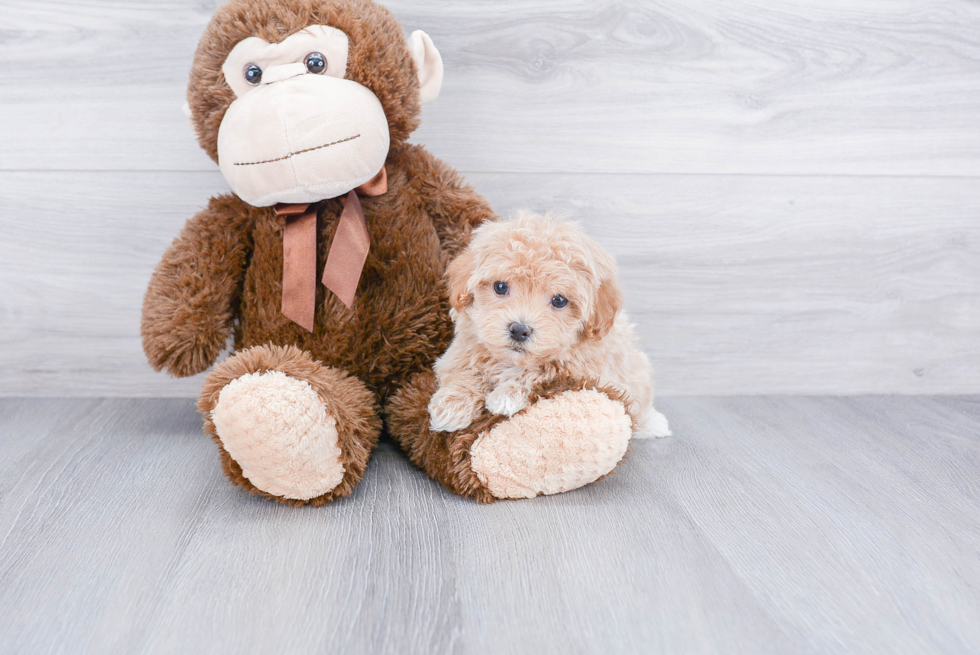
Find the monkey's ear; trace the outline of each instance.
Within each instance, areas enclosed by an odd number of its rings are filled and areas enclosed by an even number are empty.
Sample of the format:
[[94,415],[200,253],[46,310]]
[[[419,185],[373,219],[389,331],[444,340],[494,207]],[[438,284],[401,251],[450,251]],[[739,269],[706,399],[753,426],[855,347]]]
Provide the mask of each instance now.
[[622,295],[614,278],[603,281],[597,292],[597,296],[593,308],[592,313],[587,322],[584,331],[586,337],[595,340],[600,340],[610,331],[614,323],[616,316],[622,307],[623,303]]
[[466,250],[450,263],[447,269],[449,303],[452,309],[458,312],[463,310],[466,306],[472,303],[473,298],[468,289],[469,281],[475,270],[475,258],[471,250]]
[[407,42],[408,48],[417,68],[420,87],[420,101],[424,104],[436,99],[440,93],[444,72],[442,57],[429,36],[424,31],[418,30],[411,34]]

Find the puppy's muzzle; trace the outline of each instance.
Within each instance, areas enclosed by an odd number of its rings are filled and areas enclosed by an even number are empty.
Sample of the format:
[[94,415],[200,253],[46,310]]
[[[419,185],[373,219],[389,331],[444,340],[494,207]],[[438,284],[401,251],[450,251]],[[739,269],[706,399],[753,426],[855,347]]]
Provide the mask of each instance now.
[[520,343],[526,342],[530,337],[533,331],[532,328],[522,323],[513,323],[509,326],[510,338],[514,341]]

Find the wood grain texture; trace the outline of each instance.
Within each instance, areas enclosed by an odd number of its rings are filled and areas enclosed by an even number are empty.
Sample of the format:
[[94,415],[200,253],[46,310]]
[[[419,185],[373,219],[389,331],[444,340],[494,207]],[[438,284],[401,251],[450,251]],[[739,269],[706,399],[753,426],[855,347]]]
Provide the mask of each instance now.
[[[562,210],[575,217],[619,259],[628,308],[656,370],[661,395],[756,393],[963,393],[980,389],[980,219],[980,199],[972,179],[824,178],[820,177],[496,175],[471,175],[470,179],[502,214],[519,207]],[[218,173],[65,173],[53,189],[47,173],[0,173],[6,193],[0,199],[0,318],[0,395],[62,395],[195,396],[200,379],[175,381],[149,370],[141,350],[138,329],[142,294],[154,266],[185,220],[225,186]]]
[[432,653],[705,652],[746,653],[962,653],[980,650],[980,561],[976,544],[980,542],[980,397],[756,398],[673,398],[660,403],[678,436],[638,443],[612,477],[566,495],[480,506],[450,494],[415,470],[390,444],[382,444],[354,495],[323,509],[290,509],[249,497],[222,479],[213,446],[202,434],[190,400],[1,400],[0,410],[0,653],[311,652]]
[[[967,0],[922,3],[915,0],[797,0],[781,3],[575,0],[421,2],[417,0],[393,0],[387,3],[407,29],[423,28],[433,36],[448,66],[442,98],[428,107],[417,139],[466,172],[533,172],[980,175],[980,132],[974,126],[980,110],[980,4]],[[211,164],[196,147],[179,108],[183,104],[187,72],[196,42],[217,2],[112,0],[84,3],[62,0],[0,1],[4,24],[1,42],[0,170],[211,170]]]
[[[620,260],[631,312],[656,366],[661,394],[802,393],[964,393],[980,391],[980,276],[978,258],[980,147],[980,4],[966,0],[845,0],[699,3],[595,0],[455,1],[391,0],[386,3],[407,28],[432,33],[448,64],[443,96],[427,108],[415,139],[464,172],[502,213],[514,207],[557,208],[578,217]],[[90,2],[0,0],[0,356],[0,396],[194,396],[201,379],[175,381],[152,373],[144,363],[138,336],[139,307],[148,274],[184,221],[225,185],[197,145],[180,110],[193,48],[219,0],[94,0]]]

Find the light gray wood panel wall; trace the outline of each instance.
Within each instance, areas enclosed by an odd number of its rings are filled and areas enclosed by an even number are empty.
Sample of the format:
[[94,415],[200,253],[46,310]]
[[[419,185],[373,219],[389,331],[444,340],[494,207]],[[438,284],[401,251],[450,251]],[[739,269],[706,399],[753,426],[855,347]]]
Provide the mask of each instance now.
[[[980,203],[975,180],[964,178],[857,178],[742,176],[629,176],[474,174],[471,180],[503,214],[518,207],[557,208],[579,219],[620,261],[627,305],[656,369],[660,393],[859,393],[870,389],[900,393],[958,392],[975,386],[980,363],[976,340],[980,329]],[[0,337],[4,365],[0,370],[0,393],[7,395],[193,395],[200,380],[173,381],[148,369],[137,334],[142,295],[152,267],[185,220],[226,185],[218,173],[63,173],[58,186],[48,190],[49,173],[0,173],[0,181],[10,191],[0,199],[0,277],[6,284],[0,303],[6,326]],[[66,211],[74,198],[89,194],[93,204]],[[19,209],[33,202],[30,222],[21,219]]]
[[[618,2],[606,0],[456,1],[439,3],[399,0],[387,3],[407,28],[429,30],[446,57],[447,77],[442,98],[428,108],[418,139],[464,171],[529,172],[783,173],[949,175],[980,174],[980,134],[974,119],[980,112],[980,4],[966,0],[838,0],[779,2]],[[88,3],[47,0],[1,3],[9,37],[0,42],[0,78],[5,100],[0,111],[0,169],[212,170],[209,161],[195,148],[180,110],[193,49],[216,2],[111,0]]]
[[[516,207],[559,208],[577,216],[620,259],[629,306],[658,371],[661,394],[959,392],[980,391],[980,275],[977,255],[980,248],[980,4],[964,0],[755,3],[620,2],[536,0],[514,3],[479,1],[435,3],[395,0],[387,3],[407,29],[424,28],[436,39],[448,66],[443,96],[427,108],[415,139],[464,172],[502,213]],[[225,186],[197,145],[180,111],[190,56],[216,2],[119,0],[0,2],[0,299],[0,395],[193,395],[200,380],[173,381],[148,370],[139,347],[138,316],[143,287],[154,264],[186,218]]]

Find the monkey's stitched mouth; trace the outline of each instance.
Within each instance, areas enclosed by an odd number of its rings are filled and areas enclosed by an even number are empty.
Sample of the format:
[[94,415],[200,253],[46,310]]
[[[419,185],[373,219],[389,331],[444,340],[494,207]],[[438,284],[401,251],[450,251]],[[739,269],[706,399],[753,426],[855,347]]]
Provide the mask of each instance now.
[[323,149],[359,138],[362,135],[358,134],[357,135],[322,145],[315,147],[302,150],[274,159],[256,162],[234,163],[233,166],[250,166],[277,162],[287,160],[295,156]]

